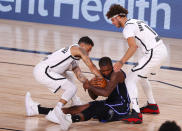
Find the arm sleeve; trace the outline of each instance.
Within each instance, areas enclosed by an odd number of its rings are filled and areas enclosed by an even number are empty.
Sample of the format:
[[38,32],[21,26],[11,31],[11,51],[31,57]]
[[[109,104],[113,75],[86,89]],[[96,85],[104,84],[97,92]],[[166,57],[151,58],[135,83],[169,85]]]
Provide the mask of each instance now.
[[72,62],[72,69],[73,69],[78,66],[79,66],[79,61],[75,60]]

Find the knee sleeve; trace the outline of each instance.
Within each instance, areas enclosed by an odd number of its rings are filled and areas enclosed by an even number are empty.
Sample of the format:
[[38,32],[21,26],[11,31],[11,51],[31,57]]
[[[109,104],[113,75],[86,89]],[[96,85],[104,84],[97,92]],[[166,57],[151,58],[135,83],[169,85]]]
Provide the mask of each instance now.
[[77,88],[73,83],[68,80],[65,82],[64,83],[61,88],[62,90],[63,88],[64,92],[61,98],[67,101],[67,102],[76,94]]

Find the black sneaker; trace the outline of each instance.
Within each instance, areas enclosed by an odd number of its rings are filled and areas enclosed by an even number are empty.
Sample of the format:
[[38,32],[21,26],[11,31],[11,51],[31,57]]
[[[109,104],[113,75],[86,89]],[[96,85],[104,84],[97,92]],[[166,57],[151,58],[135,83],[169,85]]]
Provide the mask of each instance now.
[[131,113],[130,111],[130,114],[126,117],[120,120],[130,123],[139,124],[143,123],[142,122],[142,114],[141,113],[137,113],[133,108]]
[[147,105],[141,108],[140,109],[141,113],[145,113],[154,114],[159,114],[160,113],[159,108],[157,104],[150,104],[148,103]]

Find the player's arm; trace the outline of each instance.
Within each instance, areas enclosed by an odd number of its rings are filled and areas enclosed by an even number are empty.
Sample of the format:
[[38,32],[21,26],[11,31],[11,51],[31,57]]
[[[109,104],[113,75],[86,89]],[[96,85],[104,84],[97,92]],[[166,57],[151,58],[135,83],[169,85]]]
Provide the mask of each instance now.
[[88,93],[90,97],[94,100],[97,99],[98,96],[93,93],[94,92],[88,89]]
[[88,56],[85,50],[79,47],[73,47],[72,46],[71,51],[74,56],[80,56],[84,62],[88,67],[92,73],[96,75],[98,77],[102,77],[102,76],[100,72],[93,63]]
[[136,51],[138,47],[136,44],[135,38],[134,37],[130,37],[127,39],[128,45],[129,47],[127,51],[123,57],[120,61],[123,63],[127,62],[129,58],[133,56],[133,55]]
[[84,83],[89,80],[82,74],[82,73],[79,67],[80,66],[77,66],[72,69],[77,78],[81,83]]
[[114,69],[115,71],[119,71],[122,66],[127,62],[129,58],[133,56],[133,55],[136,51],[138,47],[136,44],[135,38],[133,37],[129,37],[127,40],[129,48],[128,49],[125,54],[122,58],[123,59],[119,59],[121,60],[119,61],[114,65]]
[[125,77],[124,76],[123,72],[113,72],[111,76],[111,80],[108,82],[106,87],[104,88],[96,87],[90,86],[92,85],[88,86],[88,90],[92,91],[95,95],[99,96],[103,96],[106,97],[110,95],[112,91],[116,88],[116,86],[120,81],[121,83],[124,82]]

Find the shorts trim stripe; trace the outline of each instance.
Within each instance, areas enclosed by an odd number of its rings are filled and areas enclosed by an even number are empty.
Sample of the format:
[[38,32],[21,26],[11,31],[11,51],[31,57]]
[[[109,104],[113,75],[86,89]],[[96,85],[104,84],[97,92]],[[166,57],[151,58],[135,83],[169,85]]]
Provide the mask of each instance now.
[[151,52],[149,60],[141,67],[137,69],[131,69],[132,72],[134,72],[142,69],[149,63],[152,58],[153,54],[153,49],[151,49]]
[[139,39],[136,35],[135,38],[139,40],[146,50],[147,51],[151,51],[149,50],[148,50],[146,46],[142,41],[143,40]]
[[113,111],[119,115],[124,115],[128,114],[129,110],[129,106],[126,111],[121,113],[117,111],[111,106],[108,104],[104,104],[110,107]]
[[47,66],[45,72],[46,75],[50,78],[54,80],[62,80],[67,78],[54,78],[48,74],[48,70],[49,66]]
[[147,77],[139,75],[137,76],[141,78],[147,79]]
[[53,92],[55,93],[62,87],[60,86]]
[[75,60],[81,60],[78,58],[76,58],[71,55],[71,58]]

